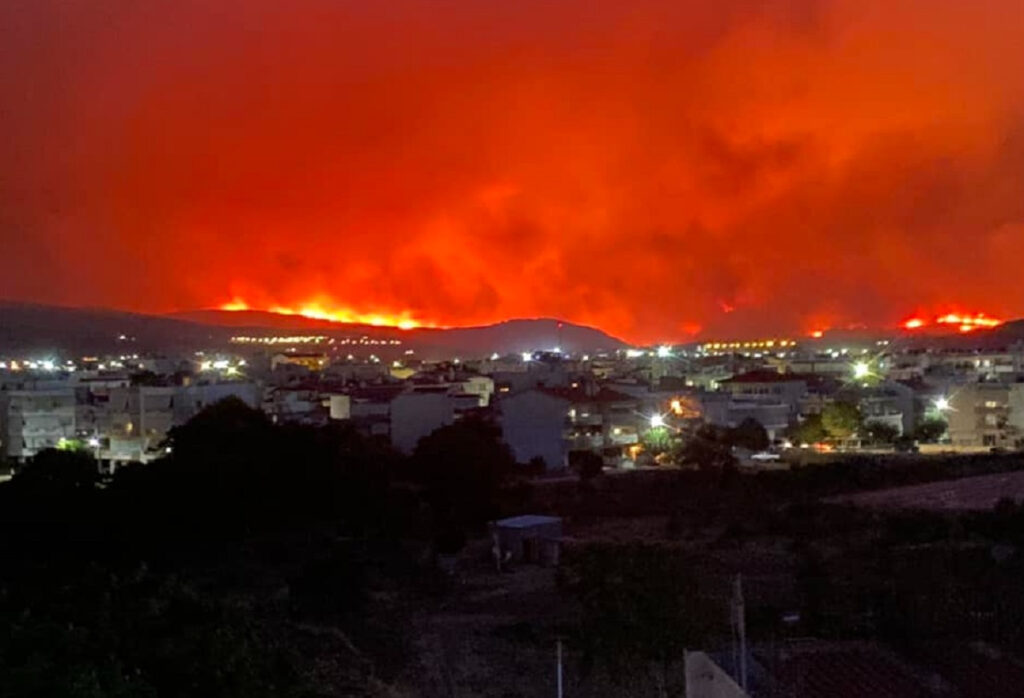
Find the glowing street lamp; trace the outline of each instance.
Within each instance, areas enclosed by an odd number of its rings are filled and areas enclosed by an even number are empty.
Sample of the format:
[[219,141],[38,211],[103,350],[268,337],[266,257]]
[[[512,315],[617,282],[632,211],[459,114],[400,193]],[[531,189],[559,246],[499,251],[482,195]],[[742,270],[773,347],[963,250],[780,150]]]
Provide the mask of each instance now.
[[665,424],[663,416],[659,414],[655,415],[652,415],[649,420],[651,429],[656,428],[663,427]]
[[853,365],[853,374],[855,379],[864,379],[871,375],[871,367],[867,362],[859,361]]
[[951,407],[949,399],[943,396],[938,398],[934,401],[934,406],[937,411],[942,412],[949,411]]

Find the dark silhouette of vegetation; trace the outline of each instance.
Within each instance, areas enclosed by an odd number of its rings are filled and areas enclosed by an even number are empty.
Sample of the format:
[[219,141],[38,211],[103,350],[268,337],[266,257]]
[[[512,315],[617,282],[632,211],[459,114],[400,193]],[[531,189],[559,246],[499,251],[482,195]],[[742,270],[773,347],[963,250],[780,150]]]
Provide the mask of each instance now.
[[862,415],[857,405],[849,402],[836,401],[828,404],[823,408],[821,417],[822,425],[830,438],[839,441],[850,439],[858,433],[862,426]]
[[814,414],[809,416],[801,422],[796,423],[787,428],[785,435],[792,442],[796,444],[813,444],[822,442],[829,436],[822,422],[822,418],[820,414]]
[[572,470],[578,474],[581,480],[588,481],[601,474],[603,467],[603,458],[599,454],[589,451],[574,451],[569,453],[569,465]]
[[763,451],[769,447],[770,441],[766,430],[762,424],[754,418],[748,417],[729,431],[728,440],[734,446],[754,451]]
[[934,443],[940,440],[946,433],[948,426],[945,420],[937,418],[925,418],[917,426],[914,433],[914,438],[923,443]]
[[870,443],[880,445],[892,445],[900,435],[899,429],[885,422],[874,420],[869,420],[864,423],[863,428],[863,433],[866,440]]
[[[428,435],[409,459],[343,425],[320,428],[275,425],[239,401],[227,399],[170,433],[164,458],[100,479],[89,451],[43,451],[0,488],[0,621],[7,631],[0,637],[1,695],[164,696],[310,696],[367,693],[401,673],[410,652],[408,605],[438,590],[428,552],[454,553],[505,510],[561,513],[570,521],[609,516],[664,516],[671,545],[586,544],[566,550],[561,580],[567,607],[580,611],[560,628],[592,669],[628,680],[631,671],[646,670],[665,692],[675,691],[682,648],[712,648],[727,625],[721,600],[705,595],[749,562],[748,544],[784,559],[781,588],[793,590],[785,600],[801,617],[793,634],[881,640],[927,657],[929,643],[972,637],[1024,652],[1024,594],[1018,588],[1024,565],[1024,509],[1008,501],[984,514],[884,514],[824,503],[830,495],[1021,468],[1018,458],[991,454],[957,457],[855,456],[820,465],[742,475],[731,454],[736,431],[704,427],[685,443],[683,472],[646,471],[592,482],[584,492],[572,482],[525,488],[493,424],[478,419],[461,422]],[[762,638],[784,633],[777,608],[750,595],[751,634]]]
[[498,510],[502,483],[513,467],[511,458],[490,424],[461,422],[426,439],[410,460],[347,427],[277,426],[238,400],[227,398],[169,433],[166,455],[153,463],[126,466],[102,483],[90,452],[49,450],[39,454],[0,490],[0,555],[0,620],[9,631],[0,641],[1,695],[219,696],[337,694],[342,675],[348,690],[360,691],[398,671],[409,656],[404,610],[373,589],[414,589],[423,574],[405,546],[420,540],[464,539],[466,530],[478,528]]
[[680,465],[719,472],[734,469],[738,463],[732,453],[729,430],[711,425],[705,425],[686,441],[681,451],[679,459]]
[[719,627],[715,604],[697,588],[692,563],[677,551],[655,545],[635,544],[590,544],[568,555],[560,571],[560,587],[579,603],[579,620],[571,640],[582,653],[586,668],[603,670],[625,682],[642,666],[654,672],[663,693],[667,693],[672,670],[682,661],[684,650],[707,646],[713,630]]
[[75,492],[84,492],[91,491],[98,481],[98,469],[96,461],[88,452],[77,450],[46,449],[37,454],[26,466],[19,470],[16,476],[17,487],[23,491],[33,491],[50,495],[60,495]]
[[492,424],[480,419],[470,419],[442,428],[421,439],[409,463],[411,478],[422,487],[434,521],[438,547],[445,552],[454,552],[461,548],[467,532],[482,529],[483,524],[495,518],[499,510],[499,496],[502,486],[515,471],[515,461],[509,449],[500,439],[500,431]]

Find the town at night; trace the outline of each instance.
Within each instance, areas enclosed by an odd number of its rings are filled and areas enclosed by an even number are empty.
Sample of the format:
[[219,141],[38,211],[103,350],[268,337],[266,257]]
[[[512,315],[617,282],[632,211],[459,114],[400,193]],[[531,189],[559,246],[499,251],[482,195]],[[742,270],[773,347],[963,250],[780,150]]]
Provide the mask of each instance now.
[[0,698],[86,697],[665,698],[977,698],[1024,696],[1024,287],[1024,5],[1018,0],[496,1],[428,0],[11,0],[0,7],[0,458]]

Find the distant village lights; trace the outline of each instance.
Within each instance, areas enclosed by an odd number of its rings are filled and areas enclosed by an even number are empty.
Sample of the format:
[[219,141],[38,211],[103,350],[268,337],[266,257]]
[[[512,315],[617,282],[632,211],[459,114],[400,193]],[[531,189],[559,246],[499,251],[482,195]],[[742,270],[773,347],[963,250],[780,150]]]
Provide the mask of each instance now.
[[786,339],[766,339],[762,340],[719,342],[709,342],[700,346],[704,354],[716,354],[774,350],[778,348],[787,349],[794,349],[797,345],[797,341]]
[[320,344],[325,343],[335,345],[394,346],[400,346],[403,342],[398,339],[377,339],[366,336],[362,336],[358,338],[348,337],[341,339],[336,339],[321,335],[287,335],[285,336],[232,336],[229,341],[235,344],[244,344],[285,345]]

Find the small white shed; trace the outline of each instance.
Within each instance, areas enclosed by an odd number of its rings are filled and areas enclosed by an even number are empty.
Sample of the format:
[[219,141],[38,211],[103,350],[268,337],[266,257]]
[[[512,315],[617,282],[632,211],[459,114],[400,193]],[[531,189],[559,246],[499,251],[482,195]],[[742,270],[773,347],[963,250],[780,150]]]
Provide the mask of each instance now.
[[562,536],[562,521],[560,517],[537,515],[522,515],[494,521],[491,525],[492,536],[502,561],[536,563],[548,566],[558,565],[560,544]]

